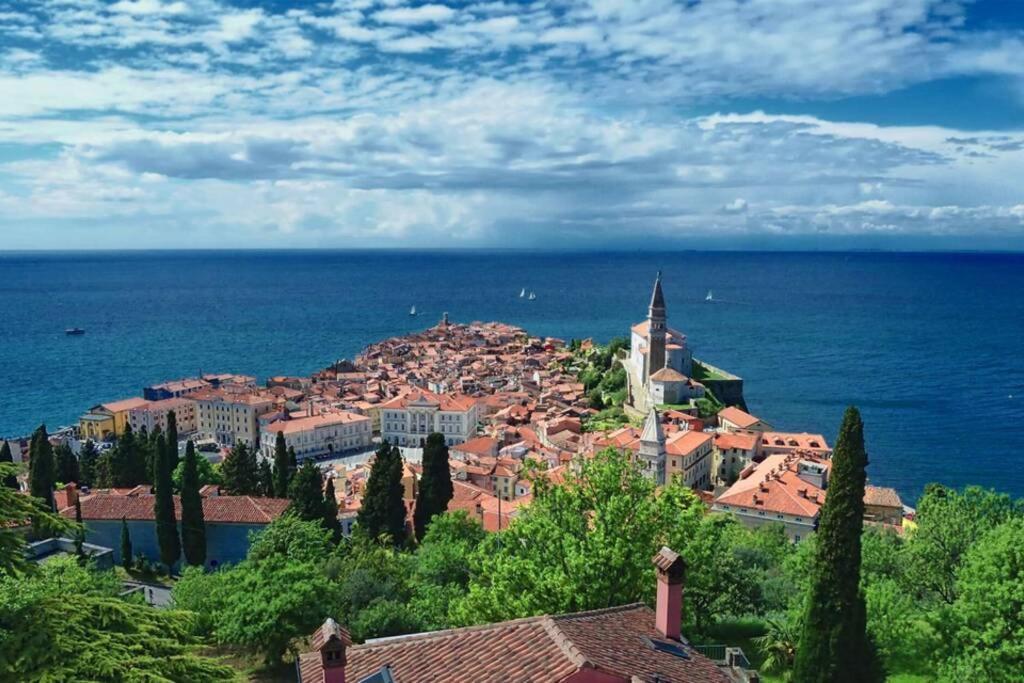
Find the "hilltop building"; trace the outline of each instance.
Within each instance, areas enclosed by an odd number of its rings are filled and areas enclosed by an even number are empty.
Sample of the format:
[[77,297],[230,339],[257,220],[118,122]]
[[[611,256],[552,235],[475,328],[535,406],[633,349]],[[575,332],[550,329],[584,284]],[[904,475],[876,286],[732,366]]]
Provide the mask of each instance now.
[[628,402],[637,413],[644,414],[653,406],[682,404],[704,395],[704,386],[691,378],[693,369],[693,356],[685,335],[677,330],[668,327],[666,305],[659,271],[655,281],[646,321],[632,325],[630,355],[622,361],[627,373]]

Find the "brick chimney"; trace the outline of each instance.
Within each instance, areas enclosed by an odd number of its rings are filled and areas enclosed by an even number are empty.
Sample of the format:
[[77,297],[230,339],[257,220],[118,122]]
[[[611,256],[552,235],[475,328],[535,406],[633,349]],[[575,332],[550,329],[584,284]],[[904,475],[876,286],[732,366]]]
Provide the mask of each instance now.
[[668,639],[679,640],[681,635],[682,601],[683,587],[687,563],[678,554],[664,545],[653,559],[657,575],[657,591],[655,613],[655,625],[658,632]]
[[345,683],[346,653],[346,647],[353,643],[347,631],[339,626],[332,618],[328,618],[313,636],[313,645],[320,654],[323,671],[323,683]]

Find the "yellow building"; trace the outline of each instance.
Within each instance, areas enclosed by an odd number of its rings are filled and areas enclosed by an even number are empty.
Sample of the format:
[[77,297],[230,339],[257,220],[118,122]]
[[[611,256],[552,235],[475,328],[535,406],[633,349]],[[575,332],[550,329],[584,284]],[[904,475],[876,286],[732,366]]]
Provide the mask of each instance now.
[[101,404],[93,407],[79,419],[79,437],[84,440],[105,441],[122,433],[129,421],[129,412],[133,409],[146,407],[150,402],[140,397],[135,397],[127,399]]

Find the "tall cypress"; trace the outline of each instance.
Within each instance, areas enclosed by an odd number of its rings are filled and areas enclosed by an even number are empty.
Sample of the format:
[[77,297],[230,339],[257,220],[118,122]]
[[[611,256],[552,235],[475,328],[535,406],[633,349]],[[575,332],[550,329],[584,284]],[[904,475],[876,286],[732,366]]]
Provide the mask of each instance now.
[[174,506],[172,474],[169,466],[170,462],[167,444],[162,434],[158,439],[156,448],[157,458],[154,507],[157,537],[161,560],[170,574],[181,553],[181,547]]
[[290,482],[292,474],[291,469],[291,463],[285,439],[282,431],[278,431],[276,437],[274,459],[274,495],[279,498],[283,498],[287,496],[288,492],[288,486]]
[[252,495],[256,492],[258,481],[258,474],[255,454],[250,451],[245,442],[240,441],[236,443],[221,464],[224,491],[232,495]]
[[360,527],[372,538],[377,538],[384,534],[388,534],[394,544],[399,545],[404,542],[406,534],[405,522],[406,516],[401,479],[403,467],[402,458],[399,448],[385,441],[378,449],[365,488],[358,519]]
[[75,495],[75,502],[74,506],[75,510],[75,520],[77,524],[83,524],[82,512],[81,505],[80,497]]
[[53,492],[55,483],[56,469],[53,452],[45,425],[45,423],[36,429],[31,440],[29,452],[29,491],[32,496],[42,499],[50,510],[54,508]]
[[[9,442],[5,440],[0,448],[0,463],[13,463],[13,454]],[[18,490],[19,487],[16,475],[12,474],[3,478],[2,485],[13,489]]]
[[421,540],[426,532],[427,526],[433,517],[446,511],[453,494],[449,463],[449,452],[443,434],[434,432],[427,437],[423,452],[422,471],[414,513],[414,524],[417,540]]
[[97,465],[98,453],[94,443],[88,439],[81,447],[79,455],[79,462],[80,484],[86,486],[94,486],[97,476]]
[[166,417],[166,422],[167,426],[166,435],[167,442],[169,449],[168,451],[171,471],[173,472],[179,463],[178,440],[178,431],[176,421],[176,413],[172,410],[168,410]]
[[846,410],[833,454],[825,502],[821,510],[802,630],[793,670],[793,681],[800,683],[858,683],[884,680],[884,673],[874,647],[866,631],[866,609],[864,595],[860,588],[861,540],[863,521],[867,458],[864,443],[863,424],[858,410],[851,406]]
[[110,458],[110,474],[113,487],[133,487],[145,482],[147,478],[147,458],[148,450],[145,446],[145,442],[140,443],[130,424],[126,424],[123,433],[119,436]]
[[126,522],[126,518],[122,516],[122,523],[120,543],[121,559],[122,566],[127,570],[131,570],[133,555],[133,550],[129,532]]
[[289,497],[291,501],[288,509],[304,520],[322,520],[324,516],[324,509],[323,476],[318,466],[308,459],[299,469],[292,481],[289,490]]
[[205,525],[196,455],[193,442],[188,440],[186,447],[182,476],[181,501],[181,531],[182,545],[186,562],[191,565],[204,566],[207,550]]
[[340,540],[341,536],[341,528],[338,516],[338,506],[335,494],[335,490],[333,479],[329,477],[324,488],[322,505],[323,515],[323,526],[332,533],[333,538],[336,542]]
[[54,454],[56,466],[56,480],[66,484],[73,482],[78,483],[80,479],[79,463],[78,459],[74,454],[69,444],[65,442],[60,445],[54,450]]
[[264,458],[260,458],[257,470],[257,479],[258,483],[257,490],[257,495],[265,497],[274,497],[274,474],[270,461]]

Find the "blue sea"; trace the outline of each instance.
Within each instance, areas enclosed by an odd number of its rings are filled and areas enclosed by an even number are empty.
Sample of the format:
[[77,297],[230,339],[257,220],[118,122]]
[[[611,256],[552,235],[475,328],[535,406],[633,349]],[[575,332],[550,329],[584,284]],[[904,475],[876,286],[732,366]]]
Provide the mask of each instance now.
[[[195,252],[0,253],[0,435],[24,435],[43,421],[51,428],[70,423],[92,404],[139,394],[144,384],[211,371],[250,373],[263,379],[272,374],[307,374],[339,358],[353,358],[367,343],[433,325],[446,310],[453,321],[502,320],[541,335],[610,339],[644,317],[656,271],[663,270],[670,325],[686,333],[698,357],[743,376],[749,410],[784,430],[822,432],[832,443],[845,405],[859,405],[865,419],[872,483],[894,486],[911,503],[928,483],[979,484],[1024,497],[1024,254],[767,253],[763,252],[593,253],[492,251],[227,251]],[[88,330],[82,337],[66,337],[64,329],[75,326]],[[534,302],[517,296],[523,287],[537,293]],[[711,288],[715,302],[703,300]]]

